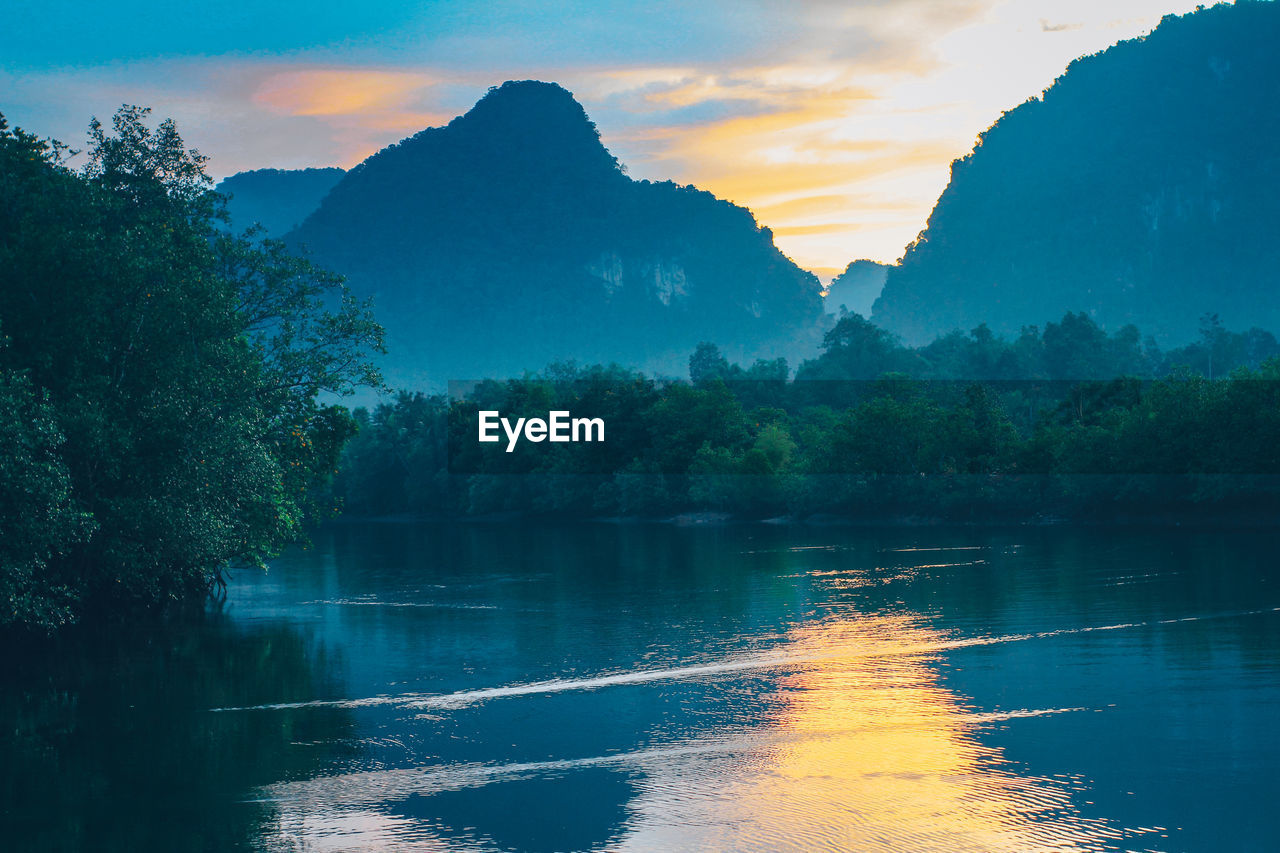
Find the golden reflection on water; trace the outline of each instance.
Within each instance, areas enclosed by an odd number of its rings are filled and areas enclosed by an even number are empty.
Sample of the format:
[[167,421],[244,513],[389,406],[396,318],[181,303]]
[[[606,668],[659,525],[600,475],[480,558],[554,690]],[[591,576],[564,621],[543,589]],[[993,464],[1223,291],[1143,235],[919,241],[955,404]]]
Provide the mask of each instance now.
[[[981,728],[1025,716],[1072,712],[1080,709],[1008,709],[979,713],[939,682],[938,661],[950,648],[993,642],[1025,642],[1027,637],[957,640],[929,626],[921,616],[901,613],[834,617],[794,628],[761,666],[730,660],[721,667],[690,667],[646,673],[642,681],[609,678],[542,683],[535,693],[517,689],[483,701],[536,702],[539,695],[560,691],[658,689],[676,679],[696,680],[723,703],[724,719],[702,735],[653,743],[645,749],[584,759],[505,765],[461,765],[371,770],[272,786],[264,795],[280,804],[282,830],[303,837],[323,824],[323,838],[312,835],[315,849],[482,850],[483,839],[443,838],[430,825],[388,817],[379,807],[402,798],[464,788],[481,789],[498,780],[568,773],[583,767],[611,767],[631,775],[638,794],[626,805],[630,817],[619,837],[604,849],[623,851],[756,850],[924,851],[1008,853],[1111,850],[1117,840],[1135,833],[1080,813],[1071,796],[1073,780],[1026,777],[978,734]],[[767,699],[768,713],[735,714],[735,698]],[[415,718],[407,701],[405,725],[435,725],[441,717]],[[494,809],[504,808],[500,794],[494,793]]]
[[[787,654],[811,662],[778,679],[777,716],[764,724],[772,733],[763,755],[739,764],[732,755],[717,765],[656,767],[634,807],[639,815],[621,849],[657,849],[915,851],[1094,851],[1123,835],[1104,821],[1080,816],[1063,781],[1020,777],[995,748],[982,743],[974,729],[1003,715],[975,714],[940,683],[933,664],[940,650],[955,644],[911,615],[878,615],[839,619],[794,630]],[[690,774],[715,795],[687,799]],[[1058,709],[1019,709],[1009,718]]]

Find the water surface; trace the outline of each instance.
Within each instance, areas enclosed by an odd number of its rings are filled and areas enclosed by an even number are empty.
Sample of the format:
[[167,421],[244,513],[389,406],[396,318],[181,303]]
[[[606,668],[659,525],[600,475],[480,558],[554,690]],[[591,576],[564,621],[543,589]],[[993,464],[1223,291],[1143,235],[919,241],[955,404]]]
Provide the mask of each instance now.
[[1280,845],[1272,805],[1280,793],[1280,595],[1270,532],[1153,530],[722,527],[348,524],[321,531],[310,550],[291,553],[266,572],[237,572],[223,612],[182,629],[65,649],[53,661],[10,662],[0,709],[2,832],[20,850],[266,850],[547,851],[800,850],[901,851],[1276,850]]

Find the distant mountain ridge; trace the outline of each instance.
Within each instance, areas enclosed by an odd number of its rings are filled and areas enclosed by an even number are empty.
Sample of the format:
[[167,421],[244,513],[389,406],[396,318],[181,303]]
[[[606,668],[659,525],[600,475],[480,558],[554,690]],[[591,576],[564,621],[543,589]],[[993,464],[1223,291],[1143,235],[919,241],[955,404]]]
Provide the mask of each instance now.
[[262,225],[269,237],[281,238],[298,225],[319,206],[322,199],[345,174],[345,170],[335,167],[296,170],[263,169],[240,172],[225,179],[217,185],[216,191],[231,197],[227,207],[237,228],[244,228],[254,224]]
[[1074,62],[1045,94],[1008,112],[980,137],[973,152],[952,165],[952,177],[920,236],[890,272],[871,319],[915,345],[957,328],[967,331],[985,322],[995,333],[1016,336],[1023,325],[1038,324],[1081,310],[1109,329],[1132,323],[1167,346],[1195,338],[1202,315],[1216,312],[1228,328],[1280,327],[1280,124],[1280,5],[1245,0],[1165,19],[1153,33]]
[[522,80],[493,88],[470,111],[441,128],[428,129],[378,152],[343,176],[287,241],[308,250],[316,261],[346,275],[356,293],[374,297],[376,313],[389,330],[387,372],[392,384],[420,386],[452,379],[515,375],[554,360],[601,361],[684,374],[689,354],[700,340],[712,340],[737,357],[810,352],[821,332],[822,304],[819,281],[783,255],[749,211],[689,186],[632,180],[601,142],[595,126],[571,94],[556,84]]
[[881,293],[889,269],[889,265],[866,259],[851,261],[845,270],[833,279],[827,290],[825,303],[829,312],[835,314],[846,312],[869,316],[874,302]]

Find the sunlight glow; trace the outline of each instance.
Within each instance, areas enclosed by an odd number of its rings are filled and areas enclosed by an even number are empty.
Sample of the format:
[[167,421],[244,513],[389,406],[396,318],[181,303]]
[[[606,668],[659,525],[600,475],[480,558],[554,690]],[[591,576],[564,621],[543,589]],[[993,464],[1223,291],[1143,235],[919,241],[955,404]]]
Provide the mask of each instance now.
[[[281,837],[313,837],[343,850],[356,840],[371,846],[428,851],[472,849],[440,834],[430,821],[389,820],[378,816],[377,804],[531,778],[560,777],[591,768],[610,768],[630,779],[635,791],[625,832],[608,849],[641,852],[676,849],[735,850],[816,849],[932,853],[1067,853],[1113,849],[1116,842],[1163,831],[1160,827],[1121,828],[1105,816],[1084,814],[1076,796],[1089,780],[1029,775],[983,737],[983,730],[1029,717],[1086,712],[1082,708],[976,709],[940,682],[939,663],[959,648],[1036,641],[1035,635],[954,639],[914,612],[859,613],[843,608],[827,619],[794,627],[766,656],[669,669],[509,686],[423,701],[413,696],[384,696],[373,700],[410,714],[427,708],[431,713],[410,718],[415,725],[438,726],[479,703],[533,703],[539,697],[586,690],[657,690],[673,682],[694,683],[723,696],[751,696],[766,703],[762,710],[743,709],[739,724],[728,718],[706,733],[636,749],[564,760],[426,765],[394,769],[379,768],[278,783],[260,791],[262,799],[278,804]],[[811,572],[812,581],[846,591],[912,576],[910,566],[889,577],[883,569]]]
[[[794,629],[785,649],[788,657],[818,662],[779,679],[775,686],[778,708],[773,722],[750,733],[760,744],[757,756],[728,755],[718,763],[703,756],[646,767],[652,777],[642,784],[634,828],[619,849],[662,849],[661,826],[680,825],[684,844],[696,836],[698,849],[776,849],[784,841],[798,849],[834,849],[868,851],[1098,851],[1128,834],[1104,819],[1082,815],[1072,800],[1072,781],[1021,776],[999,751],[978,737],[979,728],[1024,716],[1076,712],[1080,709],[1021,709],[999,713],[976,713],[939,682],[935,664],[949,639],[912,613],[851,616]],[[715,790],[715,799],[691,798],[684,791]],[[858,577],[842,576],[832,581],[859,583]]]

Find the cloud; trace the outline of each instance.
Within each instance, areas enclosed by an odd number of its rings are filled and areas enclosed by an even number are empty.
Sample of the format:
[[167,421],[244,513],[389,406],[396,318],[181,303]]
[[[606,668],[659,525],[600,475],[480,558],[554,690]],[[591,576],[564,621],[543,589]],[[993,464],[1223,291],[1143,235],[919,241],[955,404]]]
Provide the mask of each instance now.
[[[914,236],[945,181],[948,165],[971,145],[973,130],[938,135],[936,110],[922,113],[912,104],[903,112],[880,93],[890,74],[859,74],[837,63],[791,63],[785,65],[735,69],[726,74],[649,73],[636,77],[633,91],[612,87],[611,105],[649,120],[625,133],[626,151],[620,152],[635,176],[687,181],[752,209],[760,222],[770,226],[780,247],[801,264],[814,269],[842,267],[854,252],[892,260]],[[659,123],[671,104],[689,110],[701,101],[731,106],[727,113],[708,121]]]
[[373,114],[405,110],[416,95],[436,81],[428,74],[404,71],[324,68],[320,69],[286,70],[271,74],[262,81],[252,95],[253,102],[290,115],[325,116],[340,116]]
[[[102,59],[111,43],[69,54],[85,64],[70,66],[51,40],[43,67],[31,46],[9,67],[0,51],[0,84],[7,116],[30,130],[79,142],[89,115],[106,116],[124,102],[152,105],[158,117],[174,116],[186,138],[210,155],[216,175],[265,166],[353,165],[365,156],[422,128],[444,124],[504,79],[556,80],[576,93],[611,148],[636,177],[692,183],[751,208],[785,252],[812,269],[840,269],[852,257],[893,261],[920,230],[948,178],[950,161],[969,151],[976,136],[1006,110],[1045,89],[1073,58],[1147,31],[1166,13],[1189,11],[1198,0],[732,0],[694,4],[665,0],[643,5],[612,0],[572,0],[554,7],[506,0],[490,3],[443,0],[429,5],[397,4],[367,15],[343,3],[324,7],[311,25],[265,33],[257,16],[227,18],[214,41],[176,41],[178,53],[159,55],[152,46],[170,43],[155,35],[121,40],[117,60]],[[71,33],[69,45],[96,39],[96,33]],[[240,45],[253,54],[228,52],[227,45]]]
[[423,72],[399,70],[325,67],[321,68],[284,68],[265,73],[254,89],[251,98],[253,104],[284,116],[318,118],[334,143],[339,164],[349,166],[375,152],[389,142],[427,127],[446,123],[453,115],[428,108],[436,99],[432,89],[444,81],[441,77]]

